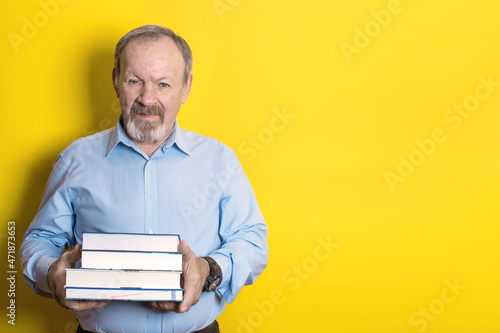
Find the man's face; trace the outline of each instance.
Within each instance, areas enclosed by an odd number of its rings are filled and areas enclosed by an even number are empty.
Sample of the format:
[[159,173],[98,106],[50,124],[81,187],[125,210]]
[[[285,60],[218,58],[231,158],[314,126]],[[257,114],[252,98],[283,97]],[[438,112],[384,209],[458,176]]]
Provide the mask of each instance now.
[[114,83],[115,89],[120,99],[124,128],[131,139],[137,142],[148,143],[160,142],[167,139],[173,127],[174,122],[182,104],[186,101],[190,91],[192,80],[192,74],[185,85],[183,78],[185,64],[180,50],[170,37],[163,37],[159,39],[133,40],[124,49],[120,59],[121,67],[119,78],[115,77],[116,73],[114,69]]

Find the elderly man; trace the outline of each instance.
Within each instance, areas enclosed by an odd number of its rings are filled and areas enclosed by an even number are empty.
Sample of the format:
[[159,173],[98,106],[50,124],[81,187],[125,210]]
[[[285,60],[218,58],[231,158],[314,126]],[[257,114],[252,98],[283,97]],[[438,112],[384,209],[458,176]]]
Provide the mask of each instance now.
[[[32,290],[41,295],[54,298],[62,306],[72,311],[80,323],[79,332],[220,332],[216,319],[224,310],[226,302],[231,303],[243,286],[253,283],[267,265],[267,228],[250,185],[234,153],[220,142],[179,128],[176,119],[181,106],[188,98],[193,80],[191,50],[185,41],[169,29],[158,26],[144,26],[133,30],[120,39],[116,47],[113,83],[123,111],[115,127],[75,141],[60,154],[51,174],[38,212],[26,233],[21,248],[21,257],[25,279]],[[65,299],[65,268],[74,267],[79,259],[83,232],[179,234],[182,240],[178,250],[183,254],[183,277],[184,299],[181,303],[169,302],[80,301]]]

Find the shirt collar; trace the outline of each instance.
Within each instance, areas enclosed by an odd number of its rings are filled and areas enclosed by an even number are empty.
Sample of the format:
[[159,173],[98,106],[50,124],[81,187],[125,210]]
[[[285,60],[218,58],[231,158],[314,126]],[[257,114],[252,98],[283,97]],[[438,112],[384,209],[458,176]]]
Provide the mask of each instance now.
[[180,129],[178,125],[177,120],[175,120],[173,128],[168,138],[163,144],[160,148],[164,151],[171,146],[175,144],[176,147],[183,152],[188,155],[190,155],[190,151],[188,145],[187,146],[185,135],[183,135],[183,133],[182,129]]
[[[173,128],[168,138],[158,149],[162,149],[163,152],[168,148],[174,145],[180,150],[184,153],[189,156],[190,152],[188,145],[186,143],[186,139],[178,125],[177,120],[175,120]],[[109,140],[108,145],[106,156],[108,156],[120,142],[125,145],[131,147],[136,147],[136,146],[132,139],[129,138],[124,129],[122,125],[122,116],[120,115],[115,128],[111,135]]]

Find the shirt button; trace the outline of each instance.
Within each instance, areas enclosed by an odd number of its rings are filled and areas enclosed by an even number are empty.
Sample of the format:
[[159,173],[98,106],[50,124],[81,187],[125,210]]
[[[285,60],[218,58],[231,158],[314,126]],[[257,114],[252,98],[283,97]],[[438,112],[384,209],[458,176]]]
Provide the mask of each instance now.
[[151,165],[152,163],[153,162],[149,161],[148,160],[147,165]]
[[149,234],[154,234],[154,232],[155,231],[151,230],[150,229]]

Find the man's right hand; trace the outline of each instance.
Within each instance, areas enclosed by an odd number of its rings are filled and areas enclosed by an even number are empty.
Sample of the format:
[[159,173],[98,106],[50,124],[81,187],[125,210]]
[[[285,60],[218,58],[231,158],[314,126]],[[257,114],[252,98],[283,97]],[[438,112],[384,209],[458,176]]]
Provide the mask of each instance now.
[[47,274],[47,280],[52,293],[58,304],[67,309],[79,311],[84,310],[101,308],[105,306],[107,302],[101,301],[88,301],[84,300],[80,301],[74,300],[69,300],[65,299],[66,292],[64,287],[66,279],[66,268],[74,268],[76,263],[81,257],[81,244],[77,244],[73,250],[63,253],[60,258],[55,261],[50,267]]

